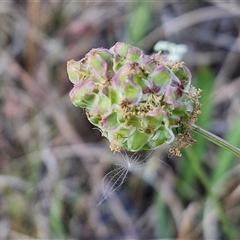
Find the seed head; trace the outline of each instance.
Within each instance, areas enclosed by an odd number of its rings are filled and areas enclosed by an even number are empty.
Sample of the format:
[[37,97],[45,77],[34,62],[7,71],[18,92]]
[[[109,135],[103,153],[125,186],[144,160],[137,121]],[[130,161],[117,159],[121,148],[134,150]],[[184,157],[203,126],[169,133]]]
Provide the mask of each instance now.
[[138,48],[122,42],[118,42],[110,49],[99,48],[93,49],[80,61],[70,60],[67,65],[67,69],[70,80],[74,86],[70,93],[70,98],[74,105],[85,109],[88,118],[90,122],[101,130],[103,136],[107,137],[110,142],[110,148],[114,151],[119,151],[125,149],[130,151],[147,150],[155,149],[160,145],[164,143],[170,144],[172,154],[180,156],[181,154],[179,149],[192,144],[195,141],[190,133],[192,124],[196,121],[197,117],[200,112],[201,104],[199,103],[200,91],[191,85],[191,74],[189,70],[183,62],[172,62],[167,60],[166,57],[159,52],[150,56],[145,54]]

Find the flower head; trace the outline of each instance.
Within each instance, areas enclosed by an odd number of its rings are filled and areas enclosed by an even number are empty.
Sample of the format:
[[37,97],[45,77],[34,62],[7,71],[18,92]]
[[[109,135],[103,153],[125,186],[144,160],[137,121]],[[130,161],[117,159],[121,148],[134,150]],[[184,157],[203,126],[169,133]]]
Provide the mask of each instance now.
[[118,42],[110,49],[99,48],[91,50],[82,60],[78,61],[70,60],[67,65],[67,69],[70,81],[75,85],[70,93],[70,98],[74,105],[85,109],[88,118],[90,122],[101,130],[103,136],[107,137],[110,142],[110,146],[113,151],[117,151],[124,149],[131,151],[146,150],[154,149],[165,142],[173,147],[169,151],[175,155],[181,155],[179,148],[192,144],[194,140],[190,133],[191,129],[191,125],[195,122],[200,111],[201,104],[199,102],[200,90],[195,88],[191,84],[191,74],[188,68],[181,62],[173,62],[167,61],[165,56],[160,53],[154,54],[152,56],[146,55],[138,48],[122,42]]

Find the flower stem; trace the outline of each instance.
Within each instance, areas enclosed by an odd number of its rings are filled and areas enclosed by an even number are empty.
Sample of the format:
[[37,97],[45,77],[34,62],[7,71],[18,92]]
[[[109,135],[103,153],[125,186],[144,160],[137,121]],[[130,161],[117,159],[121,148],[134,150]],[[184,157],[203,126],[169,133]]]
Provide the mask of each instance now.
[[212,142],[220,147],[221,147],[231,152],[235,155],[239,157],[240,157],[240,149],[237,147],[232,145],[223,139],[208,131],[194,124],[192,124],[192,130],[197,133],[199,134],[208,140]]

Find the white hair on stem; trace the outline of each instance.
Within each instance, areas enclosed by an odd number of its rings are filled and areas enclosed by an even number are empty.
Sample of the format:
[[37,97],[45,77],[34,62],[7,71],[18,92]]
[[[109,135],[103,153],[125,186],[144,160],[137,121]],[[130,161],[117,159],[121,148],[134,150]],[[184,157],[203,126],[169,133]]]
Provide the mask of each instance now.
[[120,152],[121,158],[118,158],[118,162],[119,163],[115,164],[115,169],[112,170],[105,175],[102,180],[102,192],[103,192],[102,196],[97,205],[98,206],[105,200],[109,197],[109,195],[118,190],[119,190],[127,178],[129,172],[142,169],[146,164],[147,158],[148,158],[150,154],[146,154],[148,155],[144,157],[143,158],[141,153],[137,155],[137,152],[133,154],[130,157],[124,150],[124,153]]

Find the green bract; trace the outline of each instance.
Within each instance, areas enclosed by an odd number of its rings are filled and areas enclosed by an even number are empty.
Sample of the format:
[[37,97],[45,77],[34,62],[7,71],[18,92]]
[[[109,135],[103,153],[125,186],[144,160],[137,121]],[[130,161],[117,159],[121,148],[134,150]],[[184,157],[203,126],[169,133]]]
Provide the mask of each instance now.
[[200,90],[195,88],[191,84],[191,73],[183,62],[171,62],[166,60],[165,56],[160,53],[154,54],[150,56],[143,53],[140,49],[125,43],[119,42],[109,49],[100,48],[92,49],[81,61],[76,61],[72,60],[68,62],[67,69],[70,81],[75,85],[70,93],[71,100],[75,106],[85,108],[87,116],[90,122],[101,130],[103,136],[107,137],[110,142],[110,146],[113,151],[117,151],[124,149],[131,151],[146,150],[156,149],[161,144],[166,143],[172,146],[170,152],[175,155],[181,155],[179,149],[189,145],[194,141],[190,133],[192,123],[195,122],[201,106],[199,102]]

